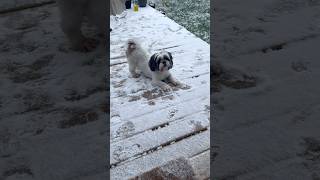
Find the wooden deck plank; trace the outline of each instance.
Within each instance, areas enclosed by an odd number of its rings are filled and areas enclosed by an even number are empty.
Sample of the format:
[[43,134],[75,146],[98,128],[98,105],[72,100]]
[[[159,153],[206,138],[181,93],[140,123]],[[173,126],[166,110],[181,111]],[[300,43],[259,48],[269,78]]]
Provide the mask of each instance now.
[[136,135],[114,143],[111,143],[110,156],[110,163],[115,164],[126,160],[132,157],[140,155],[144,153],[162,146],[182,137],[184,137],[196,132],[209,128],[209,121],[207,118],[207,113],[201,112],[185,117],[180,121],[176,121],[167,124],[163,127],[158,129],[152,129],[148,130]]
[[[143,94],[143,90],[150,90],[155,89],[151,84],[151,79],[143,77],[135,78],[128,77],[130,72],[121,73],[121,74],[114,73],[113,76],[122,76],[122,78],[113,78],[110,82],[110,88],[111,92],[115,92],[110,96],[111,99],[124,97],[125,96],[137,96]],[[189,86],[194,87],[193,83],[197,82],[204,83],[209,87],[209,81],[207,75],[210,73],[208,64],[203,64],[194,68],[190,67],[180,69],[172,70],[171,74],[172,73],[174,77],[183,83]],[[122,66],[116,71],[127,71],[126,66]]]
[[197,79],[200,78],[209,79],[209,74],[199,77],[196,79],[190,79],[190,81],[194,83],[191,89],[167,93],[163,94],[156,92],[151,94],[151,96],[160,96],[151,100],[156,104],[150,105],[148,98],[149,94],[146,95],[147,98],[140,99],[135,101],[130,101],[129,97],[118,98],[112,100],[112,106],[111,110],[115,110],[122,120],[127,120],[141,116],[145,114],[152,113],[160,109],[171,106],[173,107],[175,103],[176,104],[182,101],[187,101],[191,99],[206,97],[210,94],[208,82],[203,83]]
[[184,157],[188,158],[192,157],[200,152],[210,149],[210,129],[185,139],[181,141],[175,143],[169,146],[167,146],[159,150],[141,157],[127,162],[111,169],[111,179],[117,180],[118,179],[127,179],[162,165],[169,161],[180,157]]
[[[143,77],[139,77],[141,78],[131,78],[123,79],[115,81],[111,81],[110,89],[113,94],[110,98],[115,101],[123,99],[126,100],[127,95],[128,96],[138,96],[143,94],[147,90],[153,91],[161,89],[159,89],[151,84],[151,79]],[[174,77],[189,87],[187,88],[183,88],[173,87],[173,89],[178,91],[173,91],[181,94],[185,92],[185,90],[189,90],[190,91],[195,89],[200,85],[209,87],[209,79],[208,81],[209,76],[209,72],[205,72],[194,74],[191,72],[186,71],[185,74],[187,74],[186,77],[182,78],[182,76],[176,76]],[[167,95],[171,93],[169,92],[165,92],[167,93],[163,93],[163,95]],[[205,67],[207,66],[202,66]]]
[[196,155],[189,159],[190,163],[193,168],[195,175],[198,179],[209,179],[210,177],[210,161],[207,160],[210,159],[210,149],[209,149],[205,151],[197,155]]
[[[208,103],[209,99],[209,96],[205,96],[202,98],[191,99],[190,101],[184,101],[174,106],[169,106],[163,109],[160,109],[157,111],[135,118],[134,121],[119,121],[113,125],[111,125],[111,134],[110,136],[111,142],[117,141],[126,138],[131,137],[131,136],[149,129],[155,128],[174,121],[178,121],[182,119],[187,116],[204,111],[205,110],[209,113]],[[153,116],[160,117],[157,119],[151,120]],[[131,124],[131,128],[128,129],[126,128],[128,124]],[[197,104],[197,107],[192,105]]]

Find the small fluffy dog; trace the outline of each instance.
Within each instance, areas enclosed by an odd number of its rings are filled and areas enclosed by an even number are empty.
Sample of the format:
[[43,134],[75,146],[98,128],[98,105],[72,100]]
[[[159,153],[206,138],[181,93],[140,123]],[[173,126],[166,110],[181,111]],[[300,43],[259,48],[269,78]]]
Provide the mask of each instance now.
[[147,77],[152,78],[152,73],[148,65],[148,57],[147,53],[136,40],[132,39],[129,39],[127,42],[126,54],[128,63],[129,65],[129,70],[132,76],[135,78],[139,77],[139,75],[137,72],[137,70],[141,71],[141,73]]
[[169,71],[173,66],[173,61],[172,54],[166,51],[162,51],[154,54],[149,58],[146,52],[136,40],[128,39],[127,45],[126,54],[129,66],[129,71],[134,78],[140,77],[136,70],[142,71],[140,72],[147,77],[152,78],[152,84],[161,88],[166,91],[170,90],[172,88],[166,83],[162,81],[166,80],[176,86],[181,86],[182,84],[178,81],[171,75]]
[[84,36],[81,30],[82,24],[86,15],[89,23],[97,27],[101,35],[103,40],[105,40],[107,36],[106,31],[107,33],[107,23],[106,19],[108,18],[107,13],[107,0],[57,0],[58,6],[60,10],[61,26],[62,29],[70,41],[73,48],[78,51],[87,52],[94,50],[98,46],[98,41],[94,39],[90,38]]

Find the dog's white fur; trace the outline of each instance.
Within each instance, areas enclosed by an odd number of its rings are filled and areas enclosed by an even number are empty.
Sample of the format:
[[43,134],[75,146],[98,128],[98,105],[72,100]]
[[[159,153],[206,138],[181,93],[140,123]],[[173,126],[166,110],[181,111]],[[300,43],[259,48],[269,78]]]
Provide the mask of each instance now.
[[137,70],[141,71],[141,73],[147,77],[152,78],[152,73],[148,65],[148,61],[149,57],[147,53],[136,40],[132,39],[129,39],[127,42],[126,53],[127,59],[129,66],[129,70],[132,76],[135,78],[139,77],[139,75],[137,72]]
[[61,27],[63,31],[69,39],[74,49],[82,51],[90,51],[96,48],[98,42],[95,40],[84,36],[81,30],[82,24],[84,20],[84,16],[86,16],[89,23],[97,27],[102,36],[102,39],[105,40],[107,36],[106,31],[107,33],[107,24],[106,19],[108,18],[107,13],[107,4],[106,0],[57,0],[58,6],[60,10],[61,23]]
[[[176,86],[178,86],[182,85],[181,83],[174,78],[173,77],[169,71],[169,66],[171,65],[172,68],[172,64],[172,57],[170,53],[171,63],[171,64],[169,64],[169,60],[167,60],[163,59],[169,57],[169,53],[165,51],[162,51],[158,53],[152,54],[154,55],[150,57],[147,53],[141,46],[136,39],[129,39],[127,42],[126,49],[126,53],[127,59],[129,66],[129,70],[132,76],[135,78],[140,77],[136,70],[140,70],[143,75],[147,77],[152,78],[152,84],[159,87],[164,90],[166,91],[171,90],[171,87],[166,83],[162,80],[166,80]],[[153,61],[158,61],[156,62],[162,61],[160,62],[166,61],[166,66],[162,63],[157,63],[157,68],[153,68],[153,70],[151,69],[149,61]]]

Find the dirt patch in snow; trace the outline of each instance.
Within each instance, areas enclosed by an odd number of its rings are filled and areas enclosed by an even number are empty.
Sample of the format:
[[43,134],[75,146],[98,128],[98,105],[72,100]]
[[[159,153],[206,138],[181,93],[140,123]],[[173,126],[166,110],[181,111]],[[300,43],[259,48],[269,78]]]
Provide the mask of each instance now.
[[164,92],[160,91],[157,89],[151,89],[153,90],[148,90],[144,92],[143,91],[142,97],[146,98],[148,100],[154,99],[160,97],[164,95]]
[[223,85],[230,88],[235,89],[241,89],[255,87],[257,82],[256,77],[253,76],[243,72],[236,69],[228,69],[223,66],[219,63],[214,61],[211,72],[211,76],[213,76],[213,91],[216,92],[220,92],[222,87],[221,86]]
[[295,61],[297,62],[292,62],[291,67],[294,71],[298,72],[307,71],[308,69],[308,67],[309,63],[307,62],[299,61]]
[[141,179],[139,180],[159,179],[165,179],[180,180],[184,179],[185,180],[196,180],[194,177],[194,172],[192,167],[185,158],[182,157],[177,159],[172,160],[165,164],[159,167],[157,167],[147,172],[146,172],[139,176],[129,179],[132,180],[136,180]]
[[305,152],[301,155],[307,159],[307,160],[316,161],[320,160],[320,140],[312,137],[307,137],[302,140],[304,140]]
[[84,109],[78,108],[80,109],[67,109],[65,110],[69,118],[60,122],[59,127],[64,129],[66,128],[70,128],[78,125],[82,125],[87,123],[90,122],[98,120],[98,115],[94,110],[90,109]]
[[81,100],[85,98],[87,98],[92,95],[100,92],[104,92],[106,89],[106,88],[103,83],[102,85],[94,87],[90,87],[83,92],[79,92],[79,91],[72,89],[74,90],[69,90],[65,96],[64,99],[68,101],[77,101]]
[[32,171],[29,167],[25,166],[17,166],[19,167],[14,167],[3,172],[3,177],[7,178],[14,175],[18,174],[20,175],[25,174],[31,176],[33,176],[33,172]]
[[140,100],[142,98],[139,96],[129,96],[129,102]]

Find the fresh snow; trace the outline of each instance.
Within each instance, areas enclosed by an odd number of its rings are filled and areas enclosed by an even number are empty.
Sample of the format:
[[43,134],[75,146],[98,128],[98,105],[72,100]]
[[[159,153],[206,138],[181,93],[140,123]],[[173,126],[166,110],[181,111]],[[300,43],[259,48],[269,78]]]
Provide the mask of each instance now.
[[[319,82],[320,68],[319,53],[320,31],[320,0],[266,0],[262,1],[250,0],[217,0],[213,5],[215,9],[214,19],[215,31],[213,62],[213,71],[218,77],[213,77],[214,86],[222,85],[220,90],[213,93],[215,105],[212,140],[214,178],[218,180],[225,179],[237,179],[241,180],[256,179],[271,179],[275,180],[290,179],[299,179],[308,180],[320,178],[319,153],[320,142],[319,119],[320,113]],[[256,81],[249,87],[241,86],[252,81],[243,77],[253,77]],[[219,68],[216,63],[220,63],[223,68]],[[236,80],[240,80],[241,84]]]
[[[209,119],[210,79],[210,49],[208,44],[188,31],[183,27],[159,12],[150,7],[140,8],[138,12],[134,12],[130,9],[117,16],[110,16],[112,32],[110,34],[110,64],[111,118],[110,126],[111,147],[110,151],[111,179],[116,179],[133,177],[181,156],[190,158],[202,152],[209,150]],[[139,38],[142,45],[150,55],[162,49],[169,51],[173,54],[174,67],[170,72],[178,79],[189,86],[183,89],[176,88],[169,92],[164,92],[151,85],[151,80],[142,76],[136,79],[131,77],[126,60],[124,46],[127,38]],[[200,146],[194,147],[195,142]],[[175,143],[179,138],[183,140]],[[203,137],[198,142],[198,137]],[[176,155],[172,154],[176,149]]]
[[[105,169],[107,156],[106,139],[108,132],[106,125],[108,102],[106,98],[106,77],[105,79],[107,57],[103,43],[95,50],[89,53],[76,52],[70,49],[70,44],[61,29],[59,11],[56,3],[48,4],[34,8],[23,9],[22,7],[34,6],[48,0],[0,0],[0,74],[1,78],[0,89],[0,179],[22,179],[26,180],[37,179],[107,179],[107,173]],[[93,38],[97,38],[94,28],[84,26],[85,32]],[[9,13],[2,13],[12,9],[17,9]]]

